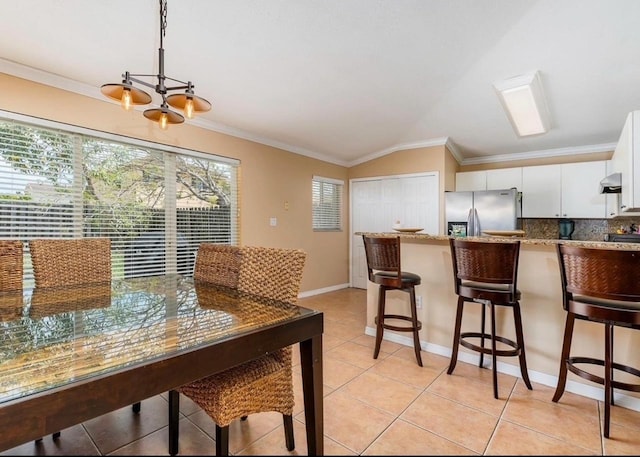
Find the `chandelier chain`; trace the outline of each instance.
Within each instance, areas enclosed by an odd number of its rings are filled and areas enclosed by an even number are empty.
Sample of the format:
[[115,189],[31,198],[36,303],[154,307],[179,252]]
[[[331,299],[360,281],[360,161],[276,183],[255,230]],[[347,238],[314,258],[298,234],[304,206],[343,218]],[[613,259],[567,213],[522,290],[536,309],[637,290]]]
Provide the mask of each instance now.
[[167,20],[167,0],[160,0],[161,16],[161,35],[163,38],[166,34]]

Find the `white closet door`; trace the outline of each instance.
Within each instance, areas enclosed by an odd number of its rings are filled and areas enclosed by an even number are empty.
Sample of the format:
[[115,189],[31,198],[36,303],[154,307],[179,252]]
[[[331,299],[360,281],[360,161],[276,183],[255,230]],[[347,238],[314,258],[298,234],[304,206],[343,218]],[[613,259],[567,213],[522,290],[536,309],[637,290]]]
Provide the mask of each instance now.
[[432,175],[428,176],[418,176],[403,179],[402,203],[400,206],[405,214],[399,219],[404,227],[413,228],[423,228],[423,233],[437,235],[439,228],[439,217],[438,181],[437,176]]
[[398,220],[405,227],[423,228],[425,233],[438,234],[439,224],[439,212],[438,173],[430,173],[426,174],[375,178],[357,180],[352,180],[350,184],[351,200],[351,226],[352,232],[351,253],[351,287],[366,289],[368,280],[364,248],[361,235],[355,235],[356,232],[391,232],[393,224]]
[[380,214],[380,203],[382,200],[382,179],[352,182],[350,187],[352,199],[351,208],[351,214],[352,228],[360,227],[352,231],[352,261],[351,280],[353,287],[366,288],[368,279],[367,275],[366,260],[363,242],[361,235],[355,235],[355,232],[364,231],[378,231],[377,227],[382,223],[383,219]]

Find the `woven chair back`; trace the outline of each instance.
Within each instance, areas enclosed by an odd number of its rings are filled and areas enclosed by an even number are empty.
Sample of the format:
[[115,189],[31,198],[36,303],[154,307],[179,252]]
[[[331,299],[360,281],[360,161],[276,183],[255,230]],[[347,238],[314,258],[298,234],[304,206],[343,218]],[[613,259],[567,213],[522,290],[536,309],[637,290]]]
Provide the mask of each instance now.
[[454,273],[454,281],[458,284],[463,280],[483,283],[511,285],[515,290],[517,281],[519,250],[520,250],[520,241],[508,242],[491,242],[469,241],[451,238],[450,243]]
[[638,280],[638,267],[640,263],[640,251],[613,250],[593,248],[577,247],[559,244],[557,248],[563,290],[565,294],[593,297],[601,299],[634,302],[640,302],[640,280]]
[[0,240],[0,292],[4,292],[21,291],[23,286],[23,242],[15,240]]
[[34,239],[29,242],[29,248],[31,255],[36,287],[57,287],[111,281],[111,241],[107,238],[81,238],[77,239]]
[[214,284],[236,289],[238,285],[238,281],[241,259],[241,252],[240,248],[236,246],[224,245],[209,243],[203,243],[199,246],[195,264],[194,277],[195,280]]
[[40,287],[36,287],[33,291],[30,304],[29,313],[30,317],[35,318],[70,312],[76,312],[100,308],[105,308],[111,306],[111,283],[105,282],[98,282],[71,286],[46,288]]
[[401,262],[400,237],[374,237],[363,235],[363,239],[367,264],[369,281],[375,282],[374,275],[376,271],[392,272],[397,274],[398,280],[401,284]]
[[293,304],[297,302],[298,295],[307,253],[301,250],[292,249],[246,246],[241,248],[242,261],[240,267],[238,282],[238,289],[243,292]]

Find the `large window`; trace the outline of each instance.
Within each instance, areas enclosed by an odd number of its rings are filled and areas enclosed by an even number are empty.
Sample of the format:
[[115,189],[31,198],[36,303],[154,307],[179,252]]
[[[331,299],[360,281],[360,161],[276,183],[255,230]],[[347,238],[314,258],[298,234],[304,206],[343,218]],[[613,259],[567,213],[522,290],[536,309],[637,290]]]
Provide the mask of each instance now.
[[46,237],[109,237],[112,242],[113,277],[152,275],[175,272],[191,275],[197,249],[201,242],[238,244],[237,175],[238,161],[230,159],[91,131],[0,112],[0,238],[23,240],[26,246],[25,278],[28,284],[32,279],[28,249],[28,239]]
[[340,231],[342,228],[342,199],[343,181],[319,176],[314,176],[312,180],[313,231]]

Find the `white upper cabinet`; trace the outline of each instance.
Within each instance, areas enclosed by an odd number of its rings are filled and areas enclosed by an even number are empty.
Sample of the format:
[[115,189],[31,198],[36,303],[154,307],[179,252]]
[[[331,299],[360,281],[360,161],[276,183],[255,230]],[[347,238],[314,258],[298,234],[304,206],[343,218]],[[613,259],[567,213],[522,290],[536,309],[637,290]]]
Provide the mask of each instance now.
[[492,190],[509,189],[514,187],[521,191],[522,183],[522,167],[509,168],[485,170],[465,172],[460,172],[456,173],[456,191],[475,191]]
[[599,183],[606,174],[606,161],[593,161],[591,162],[571,163],[561,164],[562,172],[562,217],[577,218],[603,218],[607,217],[606,208],[606,195],[600,192]]
[[495,190],[515,188],[521,191],[522,189],[522,167],[515,167],[513,168],[508,168],[488,170],[486,172],[486,190]]
[[618,214],[622,216],[629,215],[640,215],[640,111],[634,111],[628,114],[618,142],[611,160],[611,164],[612,172],[621,172],[621,189],[619,210]]
[[522,218],[601,218],[614,217],[617,210],[617,199],[609,194],[600,194],[599,182],[608,174],[607,161],[597,161],[507,168],[456,173],[456,191],[468,191],[493,190],[515,188],[522,193]]
[[606,196],[599,191],[599,182],[606,174],[606,161],[586,162],[526,167],[522,168],[523,217],[528,218],[606,218]]
[[478,191],[487,190],[487,172],[483,170],[479,171],[463,172],[456,173],[456,191]]
[[522,218],[549,218],[562,217],[561,208],[561,169],[560,165],[544,165],[540,166],[530,166],[522,168]]

